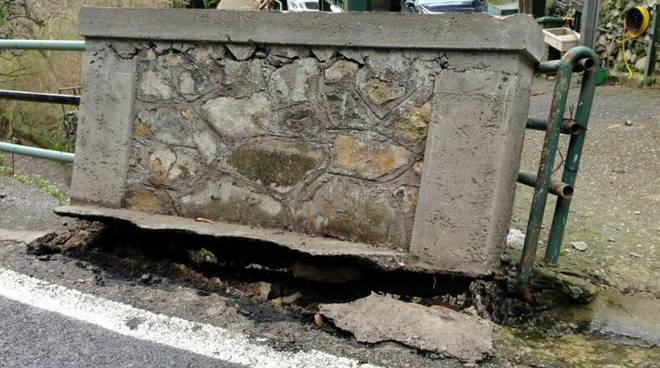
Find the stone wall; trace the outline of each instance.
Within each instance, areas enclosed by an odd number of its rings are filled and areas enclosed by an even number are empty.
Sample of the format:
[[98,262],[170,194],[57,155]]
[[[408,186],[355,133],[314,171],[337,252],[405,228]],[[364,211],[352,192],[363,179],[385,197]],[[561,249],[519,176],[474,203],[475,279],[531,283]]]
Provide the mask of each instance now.
[[[637,5],[648,6],[655,1],[635,0],[606,0],[601,3],[599,35],[597,40],[596,49],[601,61],[604,61],[607,67],[624,71],[626,70],[624,62],[624,54],[621,45],[622,37],[624,33],[624,26],[625,14],[627,10]],[[630,68],[643,71],[646,66],[647,57],[646,54],[648,45],[651,41],[650,31],[642,36],[635,39],[626,38],[625,56]],[[660,71],[660,63],[656,63],[656,73]],[[660,61],[660,53],[656,56]]]
[[[274,229],[390,249],[407,254],[407,268],[480,274],[490,272],[497,264],[508,226],[527,110],[532,64],[541,45],[541,32],[536,28],[538,44],[486,48],[468,43],[459,47],[435,38],[429,47],[383,47],[377,42],[358,45],[330,40],[289,43],[260,40],[258,28],[249,42],[234,42],[242,30],[228,27],[226,36],[208,40],[174,39],[154,29],[152,37],[118,36],[124,30],[120,25],[104,31],[84,27],[104,12],[80,16],[87,44],[83,98],[71,202]],[[523,16],[504,21],[479,15],[462,19],[478,26],[479,21],[500,26],[500,38],[511,43],[511,29],[524,32],[532,22]],[[195,14],[239,18],[248,24],[266,16],[277,34],[277,22],[309,20],[296,14],[221,12]],[[321,28],[363,21],[365,14],[313,15],[339,21],[335,24],[320,21]],[[392,20],[412,21],[416,18],[396,15],[381,15]],[[455,18],[439,21],[430,19],[446,28]],[[369,18],[383,32],[383,19]],[[126,90],[125,94],[112,92],[118,83]],[[107,36],[90,35],[85,32],[108,32]]]
[[137,49],[137,87],[133,136],[125,204],[127,208],[190,217],[200,217],[243,224],[276,227],[304,233],[405,249],[409,245],[423,159],[424,144],[431,115],[434,74],[445,66],[447,57],[437,52],[339,51],[328,48],[264,47],[229,45],[159,44]]

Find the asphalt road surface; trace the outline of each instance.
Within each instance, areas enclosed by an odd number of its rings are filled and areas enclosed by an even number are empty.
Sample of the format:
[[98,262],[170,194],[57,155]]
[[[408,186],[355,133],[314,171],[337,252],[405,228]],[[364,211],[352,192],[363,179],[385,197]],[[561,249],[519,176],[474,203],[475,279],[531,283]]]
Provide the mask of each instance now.
[[247,366],[257,368],[378,368],[372,365],[363,364],[356,360],[333,355],[314,349],[280,351],[266,344],[267,339],[257,339],[240,332],[226,329],[221,327],[156,313],[32,277],[0,266],[0,366],[5,367],[238,367]]
[[41,368],[92,367],[221,367],[232,368],[245,366],[232,364],[186,351],[118,334],[97,326],[10,300],[0,296],[0,367],[37,367]]

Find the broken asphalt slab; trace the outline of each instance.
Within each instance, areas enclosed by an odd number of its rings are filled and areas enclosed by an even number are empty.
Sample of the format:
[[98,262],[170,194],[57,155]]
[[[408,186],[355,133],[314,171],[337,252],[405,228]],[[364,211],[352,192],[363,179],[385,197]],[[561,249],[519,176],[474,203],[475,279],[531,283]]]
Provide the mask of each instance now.
[[491,322],[457,312],[447,308],[437,306],[431,307],[401,301],[373,293],[369,296],[349,303],[323,304],[319,306],[320,314],[333,321],[338,328],[353,333],[358,342],[373,343],[395,341],[420,350],[434,352],[453,357],[465,362],[478,362],[490,355],[493,348],[493,326]]

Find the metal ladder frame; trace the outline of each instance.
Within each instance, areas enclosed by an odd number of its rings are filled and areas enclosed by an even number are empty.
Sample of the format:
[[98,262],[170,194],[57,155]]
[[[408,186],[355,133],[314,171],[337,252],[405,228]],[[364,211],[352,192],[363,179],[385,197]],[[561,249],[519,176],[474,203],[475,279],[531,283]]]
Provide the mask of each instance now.
[[[527,128],[546,131],[538,172],[536,176],[520,172],[518,181],[528,185],[534,183],[534,192],[527,227],[522,256],[520,262],[518,276],[518,285],[523,298],[529,302],[534,302],[534,297],[530,287],[530,280],[533,270],[543,217],[549,192],[557,195],[557,201],[552,221],[547,248],[545,254],[545,263],[556,264],[558,260],[578,171],[594,95],[598,61],[598,57],[592,49],[582,46],[578,46],[568,51],[561,60],[542,63],[537,66],[537,72],[544,74],[557,73],[557,81],[555,86],[548,120],[528,119]],[[572,74],[580,71],[584,72],[574,118],[565,119],[564,115]],[[560,136],[561,133],[571,135],[565,159],[563,174],[560,182],[551,179]]]

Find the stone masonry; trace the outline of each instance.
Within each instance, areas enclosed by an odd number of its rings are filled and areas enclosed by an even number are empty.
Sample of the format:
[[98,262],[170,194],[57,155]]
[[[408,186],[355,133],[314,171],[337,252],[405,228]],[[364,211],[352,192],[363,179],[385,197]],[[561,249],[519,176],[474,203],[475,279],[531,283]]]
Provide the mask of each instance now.
[[[72,204],[124,209],[274,229],[390,249],[406,254],[408,269],[484,274],[496,267],[509,222],[527,107],[531,74],[537,44],[522,45],[520,50],[485,50],[479,47],[436,46],[412,48],[313,41],[294,44],[261,40],[256,30],[249,42],[240,42],[241,30],[226,28],[227,37],[172,37],[155,32],[164,25],[154,24],[152,37],[141,32],[123,35],[121,25],[93,29],[85,24],[102,24],[107,17],[149,24],[138,10],[86,9],[81,15],[81,29],[87,45],[84,63],[84,89],[72,192]],[[272,17],[274,26],[289,19],[294,23],[298,14],[214,12],[213,16],[240,18],[242,22],[258,22],[253,17]],[[477,15],[481,21],[505,28],[497,32],[526,31],[530,22],[522,16],[508,21]],[[339,23],[357,20],[358,13],[337,16]],[[321,20],[334,15],[316,14]],[[410,17],[382,14],[395,19]]]

